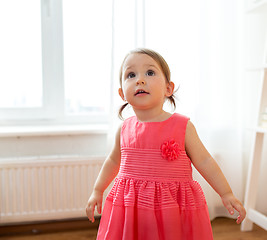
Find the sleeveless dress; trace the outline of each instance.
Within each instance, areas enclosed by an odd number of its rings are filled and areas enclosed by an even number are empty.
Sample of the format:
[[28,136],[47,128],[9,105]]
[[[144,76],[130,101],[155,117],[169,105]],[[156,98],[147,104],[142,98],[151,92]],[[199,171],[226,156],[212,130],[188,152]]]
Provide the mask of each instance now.
[[185,134],[188,118],[175,112],[171,117],[164,121],[160,122],[140,122],[135,116],[125,120],[121,128],[121,162],[120,169],[113,186],[106,199],[99,227],[97,239],[102,240],[106,239],[111,240],[213,240],[212,231],[206,201],[202,190],[199,184],[192,179],[192,172],[191,161],[186,153],[184,144]]

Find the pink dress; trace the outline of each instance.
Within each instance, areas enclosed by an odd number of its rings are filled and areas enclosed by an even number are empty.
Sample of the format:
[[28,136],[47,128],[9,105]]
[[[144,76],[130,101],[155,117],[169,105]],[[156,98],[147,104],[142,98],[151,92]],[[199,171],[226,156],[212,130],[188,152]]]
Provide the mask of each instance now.
[[131,117],[124,121],[121,131],[121,166],[113,187],[106,200],[98,232],[98,240],[186,240],[209,240],[213,239],[211,226],[206,201],[202,190],[199,184],[192,179],[192,171],[191,162],[185,151],[184,143],[186,127],[188,118],[176,113],[166,120],[161,122],[139,122],[137,117]]

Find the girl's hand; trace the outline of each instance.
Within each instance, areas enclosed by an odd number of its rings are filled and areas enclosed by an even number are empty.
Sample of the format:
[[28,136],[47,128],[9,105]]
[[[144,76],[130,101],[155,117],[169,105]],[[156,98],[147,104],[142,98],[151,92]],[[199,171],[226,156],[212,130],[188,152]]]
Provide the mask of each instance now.
[[246,211],[242,204],[233,194],[234,193],[228,193],[221,196],[221,198],[223,203],[226,208],[231,215],[235,214],[234,213],[234,209],[238,211],[239,213],[239,215],[236,221],[239,225],[244,219],[246,215]]
[[88,219],[92,222],[94,222],[95,221],[94,216],[95,207],[97,204],[97,210],[99,214],[101,214],[102,208],[102,203],[103,193],[97,192],[99,191],[94,190],[89,199],[86,208],[86,213],[88,217]]

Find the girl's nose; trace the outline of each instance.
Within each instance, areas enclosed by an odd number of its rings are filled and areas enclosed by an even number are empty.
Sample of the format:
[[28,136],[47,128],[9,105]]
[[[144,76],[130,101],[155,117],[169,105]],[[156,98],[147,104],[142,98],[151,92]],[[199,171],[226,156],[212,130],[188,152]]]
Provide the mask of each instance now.
[[144,79],[142,78],[138,78],[136,82],[136,85],[145,85],[146,83]]

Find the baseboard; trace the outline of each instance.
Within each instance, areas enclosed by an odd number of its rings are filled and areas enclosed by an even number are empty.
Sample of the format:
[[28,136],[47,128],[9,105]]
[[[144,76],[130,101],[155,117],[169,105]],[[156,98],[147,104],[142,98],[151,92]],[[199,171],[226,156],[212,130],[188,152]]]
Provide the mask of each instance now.
[[86,229],[91,228],[98,228],[99,223],[100,221],[100,217],[96,217],[95,223],[91,223],[87,218],[76,219],[60,220],[55,220],[51,221],[23,223],[11,225],[1,226],[0,229],[0,237],[2,236],[19,235],[23,235],[47,233],[65,231],[69,231]]

